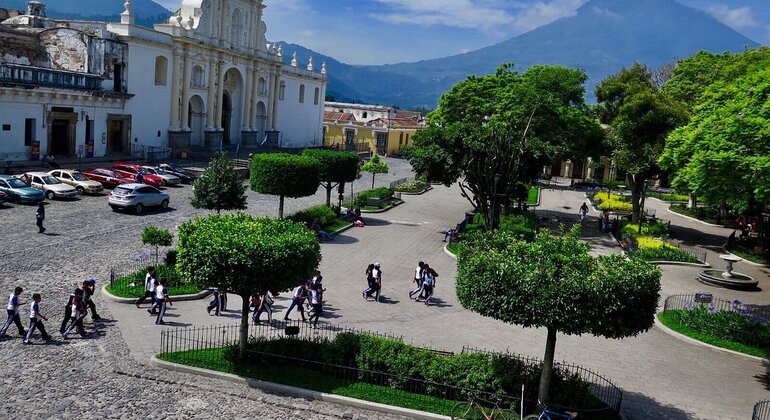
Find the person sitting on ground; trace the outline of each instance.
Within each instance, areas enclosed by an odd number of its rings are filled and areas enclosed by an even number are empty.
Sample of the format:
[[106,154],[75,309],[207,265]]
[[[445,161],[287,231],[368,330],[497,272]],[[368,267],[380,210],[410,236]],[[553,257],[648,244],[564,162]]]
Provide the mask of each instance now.
[[330,241],[334,239],[331,234],[321,228],[320,222],[318,218],[314,218],[310,225],[310,229],[314,231],[316,235],[321,241],[326,240]]
[[454,230],[453,228],[449,228],[445,233],[444,238],[442,241],[443,242],[447,242],[447,240],[451,240],[453,238],[454,234]]

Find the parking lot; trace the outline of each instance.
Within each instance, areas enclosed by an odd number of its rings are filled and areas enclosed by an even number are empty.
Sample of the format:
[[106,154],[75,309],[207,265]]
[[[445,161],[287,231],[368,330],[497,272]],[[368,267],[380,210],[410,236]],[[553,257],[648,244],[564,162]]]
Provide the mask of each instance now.
[[[96,302],[107,322],[86,323],[87,330],[95,332],[89,338],[55,342],[47,345],[24,346],[13,328],[1,343],[0,362],[5,383],[9,390],[0,406],[11,417],[31,418],[70,417],[86,413],[93,418],[133,417],[131,413],[155,411],[160,415],[191,419],[205,408],[209,414],[214,412],[207,396],[216,391],[218,416],[232,418],[248,417],[258,407],[264,418],[336,418],[344,414],[338,406],[265,394],[252,395],[259,403],[243,398],[235,386],[223,382],[166,372],[156,372],[130,358],[128,347],[117,326],[121,319],[113,319],[102,296],[98,292]],[[45,324],[56,340],[63,306],[71,289],[88,277],[95,277],[99,288],[108,277],[109,267],[128,261],[131,256],[150,249],[141,243],[141,231],[146,226],[152,225],[173,230],[184,221],[210,212],[195,209],[190,205],[191,185],[163,189],[171,196],[169,208],[165,210],[149,210],[141,215],[112,211],[107,202],[107,192],[97,196],[82,195],[70,200],[52,200],[46,209],[45,234],[36,233],[35,205],[1,204],[0,212],[0,292],[10,293],[16,285],[24,288],[24,301],[34,292],[42,293],[41,311],[51,320]],[[278,216],[278,198],[248,191],[247,212],[257,215]],[[376,175],[377,186],[386,185],[396,179],[413,175],[408,164],[403,160],[387,159],[391,173]],[[320,189],[316,195],[297,200],[286,199],[286,214],[325,202],[325,190]],[[354,184],[354,192],[371,187],[371,176],[364,176]],[[154,394],[165,406],[152,409],[146,406],[147,396]],[[350,418],[357,418],[361,410],[345,409]],[[388,417],[368,414],[369,419]],[[159,383],[156,378],[169,382]]]

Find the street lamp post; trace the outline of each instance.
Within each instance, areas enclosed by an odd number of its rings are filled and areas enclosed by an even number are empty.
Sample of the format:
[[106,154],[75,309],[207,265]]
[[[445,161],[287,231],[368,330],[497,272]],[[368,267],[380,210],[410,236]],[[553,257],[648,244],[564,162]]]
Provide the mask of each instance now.
[[498,225],[497,222],[497,194],[498,184],[502,174],[495,173],[494,178],[493,192],[492,207],[492,221],[491,226],[494,230]]

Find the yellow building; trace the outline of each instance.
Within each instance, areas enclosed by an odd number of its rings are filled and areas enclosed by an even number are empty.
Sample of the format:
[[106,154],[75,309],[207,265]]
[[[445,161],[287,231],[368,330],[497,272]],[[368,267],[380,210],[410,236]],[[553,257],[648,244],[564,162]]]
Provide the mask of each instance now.
[[417,112],[403,112],[387,107],[353,104],[329,103],[324,114],[324,145],[329,147],[360,152],[367,152],[390,156],[398,155],[402,147],[406,145],[413,145],[414,137],[417,131],[425,127],[425,118]]

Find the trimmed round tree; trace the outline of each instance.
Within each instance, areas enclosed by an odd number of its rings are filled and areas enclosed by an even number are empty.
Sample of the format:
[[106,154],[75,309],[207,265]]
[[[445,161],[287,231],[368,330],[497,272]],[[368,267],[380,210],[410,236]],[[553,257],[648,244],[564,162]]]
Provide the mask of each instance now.
[[529,327],[546,327],[547,339],[538,397],[542,401],[547,403],[552,374],[557,332],[569,335],[589,334],[614,339],[637,335],[652,327],[659,297],[661,272],[657,267],[635,260],[629,260],[620,255],[593,257],[588,253],[589,245],[579,239],[579,230],[576,226],[569,232],[563,232],[558,236],[545,233],[538,236],[534,242],[521,241],[504,232],[496,231],[471,238],[458,257],[457,296],[464,307],[480,314],[508,323]]
[[217,287],[239,295],[242,299],[239,349],[242,356],[246,348],[248,337],[249,307],[249,296],[263,290],[276,292],[288,290],[312,276],[321,260],[320,247],[314,233],[303,225],[287,220],[253,216],[241,212],[224,215],[212,215],[186,222],[179,227],[177,267],[184,279],[204,288]]
[[341,184],[354,181],[359,173],[359,158],[357,154],[353,152],[329,150],[323,149],[305,149],[302,156],[309,156],[318,160],[320,164],[320,178],[321,184],[326,190],[326,202],[327,206],[331,206],[331,193],[333,188]]
[[170,246],[172,242],[173,236],[167,229],[160,229],[154,226],[146,226],[142,233],[142,243],[156,247],[156,266],[158,262],[159,246]]
[[279,209],[279,217],[283,219],[284,197],[296,198],[314,195],[320,182],[320,164],[317,159],[308,156],[279,153],[267,153],[253,155],[250,181],[252,190],[264,194],[280,196]]
[[194,208],[202,208],[210,210],[216,210],[218,214],[223,210],[241,210],[246,208],[246,197],[245,192],[246,188],[240,175],[234,170],[232,162],[222,153],[217,153],[212,159],[203,174],[195,181],[193,195],[190,202]]
[[387,164],[381,161],[379,155],[375,154],[372,158],[361,167],[361,171],[372,173],[372,188],[374,188],[375,176],[379,173],[387,173],[389,169]]

